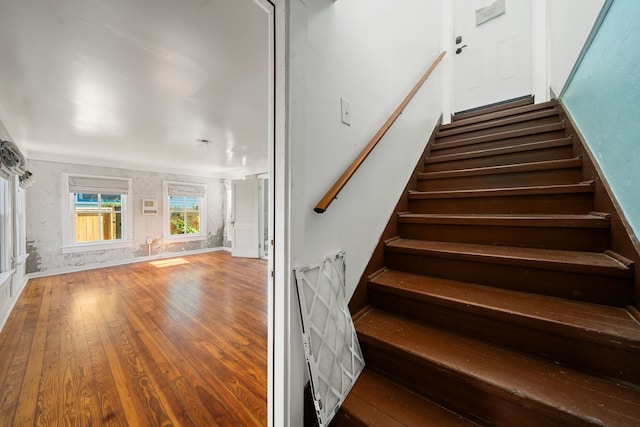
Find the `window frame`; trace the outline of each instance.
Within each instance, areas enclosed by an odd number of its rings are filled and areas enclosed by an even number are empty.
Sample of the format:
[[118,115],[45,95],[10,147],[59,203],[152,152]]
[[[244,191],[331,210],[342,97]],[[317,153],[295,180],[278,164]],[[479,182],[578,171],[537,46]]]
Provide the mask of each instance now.
[[[205,240],[208,238],[207,229],[207,195],[208,189],[206,184],[190,182],[168,181],[163,179],[163,200],[162,209],[163,213],[162,217],[163,237],[164,242],[169,243],[197,241]],[[201,187],[203,195],[199,197],[200,201],[199,205],[200,225],[199,233],[187,234],[176,234],[172,235],[170,226],[171,216],[169,198],[169,186],[173,184],[183,186]],[[189,195],[184,195],[181,197],[194,197]]]
[[0,284],[4,283],[9,276],[14,272],[13,261],[13,245],[14,241],[13,224],[13,208],[12,199],[13,195],[11,189],[12,177],[0,172]]
[[26,199],[26,191],[19,184],[19,180],[15,178],[14,193],[14,249],[15,265],[20,265],[24,263],[28,256],[26,248],[26,218],[25,213]]
[[[133,237],[132,239],[133,225],[132,188],[132,179],[119,177],[69,173],[62,173],[61,197],[62,213],[62,232],[63,238],[62,253],[71,253],[110,249],[128,248],[133,246]],[[126,193],[121,193],[122,217],[122,238],[115,240],[108,240],[85,242],[75,242],[75,193],[70,193],[69,182],[69,177],[75,177],[110,180],[119,180],[126,181],[128,189]],[[104,194],[99,191],[90,194]],[[89,194],[89,192],[84,192],[84,194]]]

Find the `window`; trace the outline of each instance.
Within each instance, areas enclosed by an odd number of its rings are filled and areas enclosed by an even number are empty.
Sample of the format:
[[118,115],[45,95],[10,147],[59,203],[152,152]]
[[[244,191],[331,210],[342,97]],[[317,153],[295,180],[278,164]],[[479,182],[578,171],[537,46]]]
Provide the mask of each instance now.
[[63,174],[63,184],[66,190],[62,196],[68,199],[63,203],[63,217],[67,219],[67,226],[64,232],[64,243],[63,252],[73,252],[81,250],[89,250],[115,248],[131,246],[131,214],[127,208],[127,203],[131,189],[131,179],[93,176]]
[[163,184],[163,191],[165,198],[164,221],[164,237],[174,241],[202,239],[206,238],[206,211],[204,208],[206,205],[206,186],[202,184],[196,184],[165,181]]
[[200,198],[195,197],[173,196],[169,196],[170,218],[170,235],[191,234],[200,234]]
[[74,193],[75,233],[75,243],[81,243],[101,241],[122,240],[122,195],[118,194],[80,193]]

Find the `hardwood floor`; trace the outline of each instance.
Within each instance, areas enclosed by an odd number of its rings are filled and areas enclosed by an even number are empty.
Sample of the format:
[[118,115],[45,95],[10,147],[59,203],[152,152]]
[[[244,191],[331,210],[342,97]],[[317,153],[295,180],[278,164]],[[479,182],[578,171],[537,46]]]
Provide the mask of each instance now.
[[148,262],[30,280],[0,336],[0,426],[14,426],[261,426],[267,423],[267,261],[233,258],[224,252],[188,256],[155,264]]

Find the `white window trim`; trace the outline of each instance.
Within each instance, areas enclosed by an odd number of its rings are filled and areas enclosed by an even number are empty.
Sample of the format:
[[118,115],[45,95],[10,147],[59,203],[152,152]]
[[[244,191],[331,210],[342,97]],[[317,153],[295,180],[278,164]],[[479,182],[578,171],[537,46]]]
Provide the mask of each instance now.
[[13,198],[13,193],[11,189],[12,179],[10,176],[6,177],[2,174],[0,184],[0,271],[2,279],[5,280],[13,274],[13,267],[12,263],[13,255],[13,244],[14,234],[12,229],[13,225],[13,219],[12,217],[14,213],[12,200]]
[[18,178],[14,180],[14,234],[14,266],[16,266],[24,264],[29,255],[26,250],[26,218],[25,214],[26,198],[26,194],[24,189],[20,187]]
[[[163,243],[173,243],[205,240],[208,238],[207,229],[207,185],[198,183],[171,181],[163,181],[163,205],[163,215],[162,219],[163,223]],[[192,234],[170,235],[170,216],[168,198],[168,188],[170,184],[181,184],[202,187],[204,190],[204,194],[200,208],[200,233],[196,234]]]
[[15,269],[10,269],[12,270],[5,271],[0,273],[0,286],[3,286],[7,284],[12,278],[16,271]]
[[[61,178],[62,234],[63,242],[61,250],[63,254],[92,251],[112,249],[128,248],[133,246],[132,234],[133,228],[132,179],[109,176],[104,176],[69,173],[62,173]],[[123,201],[123,236],[122,240],[82,243],[74,243],[74,233],[73,198],[69,190],[69,176],[109,179],[119,179],[126,180],[128,184],[128,192],[122,195],[127,197]]]

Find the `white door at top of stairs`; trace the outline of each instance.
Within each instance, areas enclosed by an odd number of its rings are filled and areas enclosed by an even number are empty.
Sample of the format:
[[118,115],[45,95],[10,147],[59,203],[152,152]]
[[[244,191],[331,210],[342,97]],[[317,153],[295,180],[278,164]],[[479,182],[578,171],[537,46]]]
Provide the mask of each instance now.
[[532,94],[532,7],[531,0],[455,0],[453,12],[453,61],[454,65],[453,102],[453,112],[459,112]]

